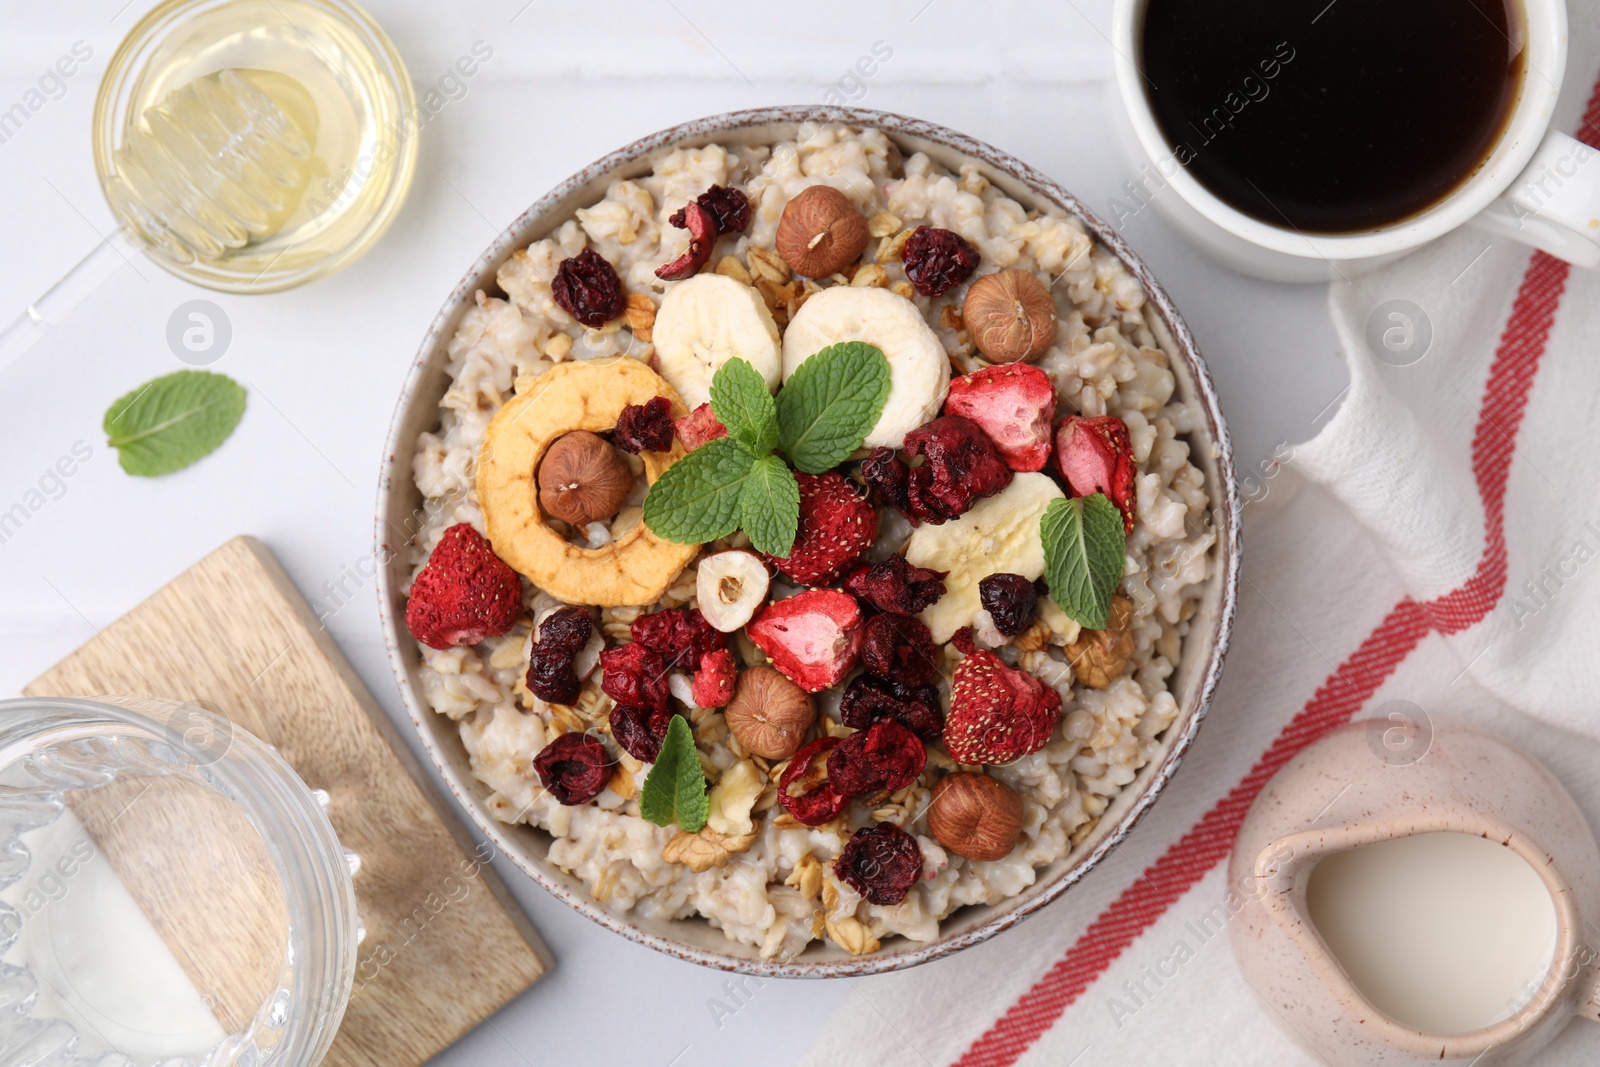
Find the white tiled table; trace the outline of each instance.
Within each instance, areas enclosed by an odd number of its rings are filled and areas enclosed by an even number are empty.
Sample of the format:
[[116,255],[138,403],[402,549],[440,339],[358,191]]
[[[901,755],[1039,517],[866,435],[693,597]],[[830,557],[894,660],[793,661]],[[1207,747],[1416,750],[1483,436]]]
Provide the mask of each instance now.
[[[977,10],[956,0],[717,5],[707,0],[530,0],[374,0],[367,6],[397,42],[421,94],[480,40],[494,55],[423,131],[417,180],[399,222],[373,254],[341,274],[302,290],[253,299],[201,293],[142,260],[122,269],[20,363],[0,371],[0,512],[25,499],[55,462],[83,441],[93,455],[0,544],[0,692],[10,693],[230,535],[249,531],[269,543],[307,596],[338,608],[328,627],[407,737],[411,732],[385,658],[370,584],[357,576],[371,558],[376,474],[396,392],[423,331],[451,286],[500,228],[555,182],[612,148],[685,118],[763,104],[844,100],[937,121],[1000,146],[1057,178],[1105,216],[1125,177],[1107,144],[1108,0],[1059,5],[996,2]],[[558,962],[547,978],[440,1058],[439,1064],[783,1064],[797,1057],[835,1004],[872,993],[872,983],[755,983],[679,963],[606,933],[557,903],[503,862],[501,873],[545,937]],[[88,127],[96,87],[108,57],[151,0],[60,0],[9,8],[0,38],[0,113],[21,100],[56,59],[82,40],[94,57],[0,143],[0,320],[8,320],[88,251],[112,225],[93,174]],[[1233,275],[1196,256],[1146,210],[1127,220],[1124,231],[1182,308],[1216,375],[1242,468],[1269,457],[1278,443],[1309,438],[1346,381],[1319,287],[1272,286]],[[248,385],[251,405],[237,433],[213,458],[174,476],[150,481],[124,476],[98,429],[108,403],[144,380],[182,367],[165,344],[167,318],[179,303],[206,294],[232,320],[232,346],[214,367]],[[871,79],[856,82],[848,73],[876,41],[893,51]]]

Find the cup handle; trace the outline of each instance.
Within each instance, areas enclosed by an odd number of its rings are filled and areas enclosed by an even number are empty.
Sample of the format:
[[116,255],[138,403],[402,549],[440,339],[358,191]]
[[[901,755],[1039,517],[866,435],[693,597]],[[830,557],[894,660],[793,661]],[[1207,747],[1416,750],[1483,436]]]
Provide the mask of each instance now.
[[1508,191],[1470,222],[1475,228],[1538,248],[1566,261],[1589,269],[1600,267],[1600,151],[1560,131],[1548,131],[1536,154]]

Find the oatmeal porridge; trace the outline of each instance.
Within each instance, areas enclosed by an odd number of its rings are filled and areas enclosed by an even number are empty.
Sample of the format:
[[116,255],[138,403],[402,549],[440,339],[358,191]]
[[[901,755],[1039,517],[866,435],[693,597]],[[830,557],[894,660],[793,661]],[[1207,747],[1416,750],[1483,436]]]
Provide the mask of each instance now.
[[420,435],[413,467],[427,516],[413,543],[407,621],[419,644],[424,701],[455,722],[495,817],[550,833],[549,862],[574,875],[604,907],[664,920],[699,917],[768,958],[791,958],[819,938],[861,955],[894,935],[927,942],[956,908],[1010,899],[1081,841],[1159,747],[1179,708],[1167,685],[1215,563],[1209,496],[1186,439],[1203,428],[1198,408],[1181,400],[1137,281],[1071,217],[1026,210],[969,167],[951,174],[872,129],[805,126],[797,143],[675,149],[507,261],[448,342],[450,380],[435,431]]

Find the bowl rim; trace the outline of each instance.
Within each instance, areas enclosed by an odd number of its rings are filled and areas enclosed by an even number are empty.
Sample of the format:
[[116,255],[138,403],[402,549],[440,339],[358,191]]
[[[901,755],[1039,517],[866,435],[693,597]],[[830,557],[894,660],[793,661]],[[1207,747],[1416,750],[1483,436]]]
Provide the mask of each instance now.
[[904,969],[939,959],[990,938],[1038,912],[1074,886],[1125,840],[1162,794],[1193,743],[1210,708],[1231,640],[1240,580],[1241,510],[1231,444],[1211,374],[1186,323],[1150,270],[1119,235],[1055,180],[991,145],[938,124],[890,112],[843,106],[780,105],[723,112],[675,124],[614,150],[561,181],[512,221],[469,268],[430,324],[396,403],[380,471],[375,528],[376,559],[386,561],[399,551],[388,546],[388,516],[397,471],[409,478],[414,441],[399,440],[435,350],[477,278],[527,241],[521,235],[567,197],[605,175],[676,144],[702,142],[748,127],[787,123],[839,124],[875,128],[888,135],[933,142],[998,171],[1078,220],[1139,281],[1184,362],[1207,423],[1215,467],[1221,477],[1213,523],[1218,535],[1220,574],[1215,630],[1209,653],[1197,666],[1203,673],[1194,690],[1194,706],[1139,797],[1135,796],[1119,820],[1086,855],[1033,895],[993,905],[1003,909],[970,929],[897,951],[825,960],[765,960],[722,953],[649,932],[553,879],[510,834],[516,827],[496,821],[438,750],[425,720],[438,714],[423,707],[406,671],[407,640],[389,565],[380,564],[375,585],[384,640],[395,679],[419,737],[449,789],[494,846],[543,889],[605,929],[673,957],[717,969],[761,977],[857,977]]

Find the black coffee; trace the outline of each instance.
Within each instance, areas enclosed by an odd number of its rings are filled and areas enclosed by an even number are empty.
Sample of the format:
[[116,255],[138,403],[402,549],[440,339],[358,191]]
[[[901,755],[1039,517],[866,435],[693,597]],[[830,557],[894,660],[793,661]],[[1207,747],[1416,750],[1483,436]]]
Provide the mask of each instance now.
[[1346,233],[1382,227],[1413,215],[1444,199],[1481,166],[1496,144],[1518,97],[1523,67],[1521,15],[1511,0],[1148,0],[1141,59],[1147,96],[1177,161],[1217,196],[1241,211],[1270,224],[1316,233]]

